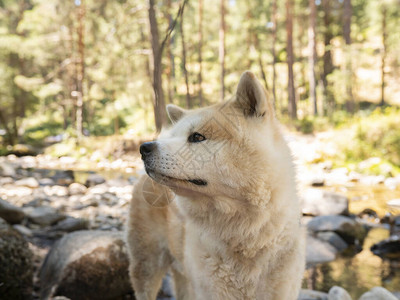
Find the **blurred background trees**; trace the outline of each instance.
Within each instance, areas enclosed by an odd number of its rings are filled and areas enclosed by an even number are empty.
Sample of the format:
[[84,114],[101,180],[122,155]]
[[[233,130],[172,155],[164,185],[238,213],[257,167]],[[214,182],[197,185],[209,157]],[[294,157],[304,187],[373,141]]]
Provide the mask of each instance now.
[[[244,70],[250,69],[260,78],[276,107],[278,117],[296,125],[319,118],[335,121],[339,115],[348,118],[359,110],[378,105],[398,105],[400,101],[400,0],[317,0],[253,1],[222,0],[218,2],[208,0],[188,1],[178,18],[179,8],[183,2],[172,0],[120,0],[116,1],[70,0],[66,1],[22,0],[0,0],[0,131],[3,145],[41,142],[44,138],[65,132],[78,137],[82,135],[109,135],[130,132],[139,135],[159,129],[167,123],[164,105],[171,102],[186,107],[196,107],[217,102],[233,93],[239,77]],[[176,19],[177,23],[169,38],[164,38]]]

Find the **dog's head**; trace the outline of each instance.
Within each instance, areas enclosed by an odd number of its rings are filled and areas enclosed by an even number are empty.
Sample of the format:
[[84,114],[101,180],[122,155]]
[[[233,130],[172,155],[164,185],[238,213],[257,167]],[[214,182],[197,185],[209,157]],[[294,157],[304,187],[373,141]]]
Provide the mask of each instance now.
[[172,128],[156,141],[141,144],[140,150],[147,174],[154,180],[169,187],[178,195],[189,196],[203,195],[213,197],[217,196],[235,198],[246,198],[246,194],[264,192],[259,190],[265,188],[274,177],[271,171],[271,166],[280,154],[274,146],[282,141],[275,119],[272,105],[267,99],[264,89],[252,73],[246,71],[241,77],[235,96],[231,100],[208,107],[192,110],[185,110],[174,105],[167,105],[168,114],[173,124]]

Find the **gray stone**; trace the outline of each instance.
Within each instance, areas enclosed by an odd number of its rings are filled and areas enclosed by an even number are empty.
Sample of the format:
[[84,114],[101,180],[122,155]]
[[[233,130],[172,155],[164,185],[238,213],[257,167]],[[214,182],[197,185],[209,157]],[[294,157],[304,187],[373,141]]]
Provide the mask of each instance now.
[[328,295],[328,300],[352,300],[352,299],[348,292],[344,289],[338,286],[334,286],[329,290]]
[[71,195],[78,195],[85,194],[87,190],[87,187],[85,185],[78,183],[71,183],[68,188],[70,196]]
[[13,228],[21,234],[25,236],[28,236],[29,237],[33,235],[32,231],[28,228],[24,226],[19,224],[15,224],[14,226],[13,224]]
[[335,193],[318,189],[311,188],[305,191],[302,196],[302,210],[303,214],[316,216],[325,215],[332,215],[339,214],[348,215],[348,198],[340,194]]
[[42,178],[38,180],[39,184],[39,185],[44,186],[48,186],[55,185],[55,181],[53,179],[49,178]]
[[302,288],[298,297],[298,300],[328,300],[328,294],[326,293],[321,292],[312,290],[303,289]]
[[396,297],[391,293],[389,291],[382,287],[374,287],[374,288],[370,290],[370,291],[363,294],[359,299],[360,300],[397,300],[397,297]]
[[90,187],[104,183],[105,183],[105,180],[101,175],[97,174],[89,174],[89,175],[85,183],[85,186]]
[[21,235],[10,227],[0,227],[0,297],[2,299],[10,299],[14,300],[31,299],[31,295],[33,286],[33,254],[28,245],[28,244]]
[[13,205],[8,202],[4,200],[0,199],[0,217],[7,221],[7,222],[11,224],[15,224],[19,223],[24,219],[25,215],[22,209]]
[[308,229],[314,232],[333,231],[340,235],[347,243],[352,244],[357,244],[362,245],[364,239],[367,233],[367,231],[363,226],[352,219],[348,217],[335,215],[328,215],[326,216],[322,216],[316,217],[307,224]]
[[320,240],[309,235],[308,234],[306,241],[306,263],[307,267],[310,267],[320,263],[323,263],[332,261],[336,258],[337,250],[332,246],[328,243]]
[[41,206],[43,207],[39,207],[35,208],[28,212],[28,217],[33,223],[41,225],[45,225],[45,226],[54,224],[61,220],[65,218],[65,216],[58,213],[54,208],[46,206]]
[[70,232],[87,229],[89,228],[89,221],[84,219],[71,217],[68,216],[68,217],[63,220],[62,220],[52,227],[51,230],[58,231]]
[[68,196],[69,192],[68,188],[64,186],[56,185],[52,185],[54,186],[45,186],[44,189],[44,193],[48,196],[60,196],[58,197]]
[[76,300],[85,299],[116,299],[131,292],[131,286],[129,281],[128,268],[129,263],[125,244],[123,238],[123,234],[119,232],[89,231],[80,231],[68,234],[56,243],[49,252],[40,270],[41,294],[41,299],[47,299],[50,297],[60,295]]
[[8,184],[12,184],[14,183],[14,179],[11,177],[1,177],[0,180],[0,186],[6,185]]
[[22,186],[32,188],[38,188],[39,186],[39,182],[33,177],[28,177],[16,181],[15,184],[17,186]]
[[341,252],[348,248],[349,246],[339,235],[334,232],[333,232],[327,231],[329,232],[318,232],[316,236],[319,239],[329,243],[330,244],[334,247],[340,252]]
[[0,175],[6,177],[15,177],[16,175],[16,166],[13,164],[6,161],[2,161],[0,165]]

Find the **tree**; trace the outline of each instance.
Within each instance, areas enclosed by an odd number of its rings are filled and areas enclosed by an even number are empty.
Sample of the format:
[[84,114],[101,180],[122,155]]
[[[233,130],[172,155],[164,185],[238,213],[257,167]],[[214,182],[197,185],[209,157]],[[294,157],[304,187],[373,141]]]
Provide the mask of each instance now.
[[381,99],[380,104],[382,107],[385,103],[385,69],[386,65],[387,49],[387,34],[388,36],[387,29],[387,10],[386,3],[382,3],[381,6],[381,13],[382,23],[381,27],[382,41],[381,62]]
[[287,49],[286,47],[287,55],[288,77],[288,96],[289,114],[292,119],[297,119],[297,111],[295,95],[294,79],[293,66],[294,62],[293,43],[293,0],[286,0],[286,22],[287,44]]
[[203,37],[203,0],[199,0],[198,17],[199,21],[198,34],[198,63],[199,67],[198,78],[198,83],[199,103],[201,107],[203,104],[203,100],[202,79],[202,57]]
[[220,86],[221,84],[220,91],[220,95],[221,101],[224,100],[225,96],[225,33],[226,29],[225,20],[225,0],[220,0],[220,19],[219,40],[219,58],[221,71],[220,78]]
[[186,47],[184,35],[184,29],[183,27],[184,21],[183,17],[184,15],[182,12],[181,16],[180,29],[181,36],[182,56],[182,67],[184,75],[186,88],[186,104],[187,108],[191,108],[192,107],[191,103],[189,87],[189,79],[188,72],[186,66]]
[[345,65],[346,87],[346,108],[349,113],[354,113],[354,102],[352,90],[352,68],[351,59],[352,61],[351,52],[351,27],[352,11],[352,7],[351,0],[344,0],[343,5],[344,3],[343,18],[343,35],[345,42]]
[[155,9],[155,0],[149,0],[149,6],[148,10],[149,16],[150,33],[152,52],[152,66],[153,76],[152,80],[153,90],[153,101],[154,113],[156,128],[157,132],[160,132],[162,127],[167,124],[167,120],[166,116],[164,95],[162,87],[162,69],[161,61],[162,57],[162,49],[160,45],[158,27]]
[[315,0],[309,0],[310,20],[308,31],[308,48],[309,54],[308,52],[309,74],[309,93],[311,100],[313,104],[313,110],[314,116],[318,114],[317,102],[316,87],[316,83],[315,68],[317,60],[316,45],[316,20],[317,12],[316,7]]
[[277,0],[273,0],[272,7],[272,47],[271,51],[272,55],[272,87],[273,103],[275,108],[277,107],[276,90],[276,65],[277,61],[276,52],[277,32]]

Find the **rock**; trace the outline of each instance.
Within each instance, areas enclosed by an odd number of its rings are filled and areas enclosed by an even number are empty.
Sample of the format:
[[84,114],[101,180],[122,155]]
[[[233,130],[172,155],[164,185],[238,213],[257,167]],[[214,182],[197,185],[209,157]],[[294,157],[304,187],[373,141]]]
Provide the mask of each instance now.
[[32,188],[38,188],[39,186],[39,182],[33,177],[28,177],[16,181],[15,184],[17,186],[22,186]]
[[370,291],[363,294],[359,299],[360,300],[397,300],[397,299],[394,295],[384,288],[382,287],[374,287],[374,288],[370,290]]
[[371,246],[370,250],[376,255],[384,259],[399,260],[400,260],[400,236],[398,235],[393,235],[388,238],[382,241]]
[[55,181],[57,185],[68,185],[74,182],[75,181],[74,176],[74,172],[71,170],[57,170],[54,176],[52,176],[52,179]]
[[38,154],[36,150],[30,145],[24,144],[17,144],[13,146],[11,153],[19,157],[24,156],[34,156]]
[[24,299],[31,299],[31,295],[33,286],[33,255],[28,244],[20,234],[11,228],[0,227],[0,284],[0,299],[11,299],[15,300]]
[[16,175],[16,166],[13,164],[6,161],[2,161],[0,165],[0,175],[6,177],[15,177]]
[[328,300],[328,294],[326,293],[321,292],[312,290],[302,289],[301,290],[297,300]]
[[0,180],[0,186],[6,185],[8,184],[12,184],[14,183],[14,179],[11,177],[1,177]]
[[328,296],[328,300],[352,300],[351,296],[349,294],[346,290],[342,288],[337,286],[333,286],[329,291]]
[[398,187],[400,187],[400,176],[395,176],[397,177],[390,177],[386,179],[385,180],[384,185],[385,183],[385,186],[392,190],[394,190]]
[[85,183],[85,186],[88,187],[92,187],[99,184],[105,183],[105,179],[100,175],[99,174],[91,173],[88,177]]
[[53,208],[48,206],[42,206],[33,209],[27,213],[28,217],[33,223],[46,226],[54,224],[59,221],[65,218],[65,216],[58,213],[57,213],[56,209]]
[[75,231],[87,229],[89,228],[89,224],[88,220],[82,219],[80,218],[68,217],[59,222],[54,226],[50,230],[57,231],[71,232]]
[[40,186],[50,186],[55,185],[55,181],[53,179],[49,178],[42,178],[38,180]]
[[41,294],[41,299],[47,299],[52,296],[61,295],[75,300],[86,299],[115,299],[131,292],[131,286],[129,281],[128,268],[129,263],[122,232],[86,231],[80,231],[68,234],[56,243],[49,252],[40,270]]
[[316,236],[319,239],[329,243],[330,244],[334,247],[340,252],[341,252],[348,248],[349,246],[339,235],[334,232],[333,232],[327,231],[329,232],[318,232]]
[[68,196],[69,192],[68,188],[64,186],[56,185],[52,185],[54,186],[45,186],[44,189],[44,193],[48,196],[57,196],[59,197]]
[[333,215],[337,214],[348,215],[348,198],[342,195],[335,193],[318,189],[307,189],[302,196],[302,210],[303,214],[316,216],[325,215]]
[[337,233],[346,242],[350,244],[355,244],[362,245],[366,235],[367,231],[363,226],[352,219],[348,217],[343,216],[331,215],[323,216],[316,217],[307,224],[307,228],[313,232],[317,232],[332,231]]
[[320,263],[323,263],[333,261],[336,257],[337,250],[332,246],[328,243],[320,240],[309,235],[308,234],[306,242],[306,263],[307,267],[310,267]]
[[393,199],[388,201],[387,204],[389,206],[396,208],[400,208],[400,198],[398,199]]
[[85,194],[87,190],[87,187],[85,185],[78,183],[71,183],[68,188],[70,196],[71,195],[76,195]]
[[28,236],[29,237],[33,235],[32,231],[28,228],[22,225],[18,224],[14,225],[13,224],[13,228],[21,234],[25,236]]
[[25,214],[21,208],[15,206],[4,200],[0,199],[0,217],[7,221],[7,222],[11,224],[15,224],[19,223],[24,219],[25,215]]

